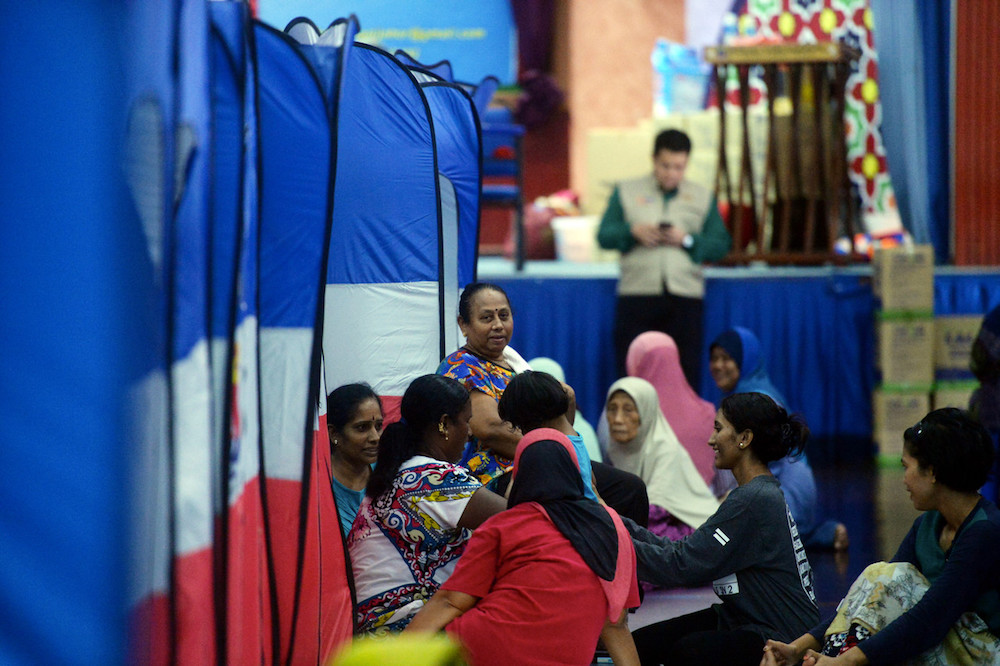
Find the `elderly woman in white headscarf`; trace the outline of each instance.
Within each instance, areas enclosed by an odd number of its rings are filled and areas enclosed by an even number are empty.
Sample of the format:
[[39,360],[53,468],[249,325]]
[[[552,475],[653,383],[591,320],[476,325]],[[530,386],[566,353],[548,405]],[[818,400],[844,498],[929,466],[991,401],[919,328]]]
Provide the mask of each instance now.
[[609,387],[605,409],[609,432],[606,457],[615,467],[638,475],[646,483],[649,500],[649,530],[674,541],[690,534],[718,510],[719,504],[662,413],[656,389],[646,380],[635,377],[623,377]]

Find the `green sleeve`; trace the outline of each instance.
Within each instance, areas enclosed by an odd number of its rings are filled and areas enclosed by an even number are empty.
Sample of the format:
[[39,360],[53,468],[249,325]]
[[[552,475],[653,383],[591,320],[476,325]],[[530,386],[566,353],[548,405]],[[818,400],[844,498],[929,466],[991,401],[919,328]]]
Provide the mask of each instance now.
[[634,246],[636,242],[631,233],[621,205],[618,187],[616,186],[613,191],[601,220],[597,235],[598,244],[605,249],[627,252]]
[[700,233],[692,235],[694,242],[689,251],[689,255],[694,263],[716,262],[726,256],[730,249],[732,242],[731,237],[718,211],[717,199],[713,196]]

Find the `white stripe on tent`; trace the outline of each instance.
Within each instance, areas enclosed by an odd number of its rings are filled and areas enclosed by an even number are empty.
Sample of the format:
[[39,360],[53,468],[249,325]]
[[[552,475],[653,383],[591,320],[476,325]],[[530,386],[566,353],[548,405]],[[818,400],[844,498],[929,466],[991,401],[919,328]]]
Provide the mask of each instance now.
[[129,607],[158,592],[165,592],[168,588],[170,556],[168,534],[169,517],[167,422],[167,384],[165,371],[159,369],[150,373],[131,387],[127,398],[131,465],[130,472],[130,541],[131,565],[129,569],[128,603]]
[[201,338],[186,357],[175,362],[172,369],[175,479],[175,524],[177,528],[175,547],[177,556],[211,547],[213,539],[212,483],[211,474],[211,415],[210,374],[208,362],[208,342]]
[[319,419],[327,414],[327,396],[329,392],[325,378],[325,359],[321,357],[320,362],[320,387],[318,403],[318,407],[314,421],[314,430],[318,430],[319,423]]
[[446,355],[459,347],[460,331],[457,324],[458,303],[460,294],[458,282],[458,213],[455,189],[450,179],[439,173],[439,184],[442,222],[443,270],[444,319],[443,330]]
[[[228,505],[233,506],[242,494],[246,485],[259,476],[260,467],[258,446],[260,427],[257,362],[257,319],[253,316],[247,316],[237,326],[235,334],[236,348],[234,360],[237,372],[235,401],[239,438],[233,438],[229,461],[227,461],[230,477]],[[232,432],[231,414],[226,414],[227,432]],[[233,378],[230,376],[228,387],[232,389]]]
[[311,328],[262,327],[260,331],[261,399],[262,410],[261,419],[265,459],[265,471],[268,479],[301,481],[302,477],[308,407],[309,383],[309,371],[314,334]]
[[419,375],[434,373],[440,361],[439,286],[437,282],[423,281],[406,283],[358,284],[326,284],[325,316],[323,344],[327,386],[334,388],[350,382],[367,381],[379,395],[401,396],[411,381]]
[[228,366],[230,343],[229,337],[213,337],[210,342],[212,363],[211,373],[212,381],[212,422],[211,430],[212,444],[210,448],[211,468],[215,481],[212,488],[213,511],[220,512],[225,504],[221,499],[222,487],[219,475],[225,464],[221,458],[225,445],[224,437],[228,436],[228,427],[224,430],[222,424],[228,423],[229,415],[224,412],[227,405],[226,395],[231,391],[232,373]]

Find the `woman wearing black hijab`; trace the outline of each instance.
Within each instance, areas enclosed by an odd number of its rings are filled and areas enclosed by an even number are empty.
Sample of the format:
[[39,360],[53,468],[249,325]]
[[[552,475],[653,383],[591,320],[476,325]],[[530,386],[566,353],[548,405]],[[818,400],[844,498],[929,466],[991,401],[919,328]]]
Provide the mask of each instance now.
[[495,664],[590,664],[600,636],[617,664],[638,664],[638,657],[625,624],[626,609],[638,605],[634,550],[619,516],[611,510],[583,496],[583,486],[572,444],[564,434],[545,427],[531,432],[520,441],[515,454],[512,485],[507,510],[490,518],[476,530],[451,577],[414,618],[407,631],[435,631],[443,628],[463,644],[476,666]]

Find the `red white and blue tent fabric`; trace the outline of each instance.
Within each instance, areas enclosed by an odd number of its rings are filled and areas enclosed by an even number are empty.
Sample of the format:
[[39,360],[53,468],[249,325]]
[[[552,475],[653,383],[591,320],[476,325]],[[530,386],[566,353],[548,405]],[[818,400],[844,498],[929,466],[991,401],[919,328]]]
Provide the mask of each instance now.
[[218,663],[269,662],[274,652],[273,589],[267,557],[261,487],[261,455],[258,354],[258,256],[259,242],[257,170],[258,145],[255,68],[248,39],[249,15],[246,4],[237,2],[211,2],[213,71],[213,182],[212,237],[213,387],[215,403],[214,446],[220,491],[216,501],[218,555],[216,559],[216,623],[226,640],[218,640]]
[[131,197],[144,238],[150,310],[145,319],[149,355],[131,395],[131,410],[134,420],[129,432],[133,451],[130,470],[134,486],[131,542],[140,545],[131,552],[129,601],[133,634],[130,643],[130,660],[166,664],[177,642],[172,579],[174,546],[173,527],[172,449],[170,369],[172,350],[170,338],[173,242],[174,154],[177,86],[173,66],[179,24],[177,20],[178,3],[132,5],[125,22],[128,45],[135,46],[141,35],[148,37],[143,57],[132,60],[126,73],[128,90],[125,165]]
[[459,346],[456,323],[458,294],[465,285],[475,280],[480,208],[481,176],[481,135],[478,118],[473,102],[468,93],[459,85],[446,82],[429,81],[419,84],[430,106],[434,131],[441,188],[442,216],[442,237],[446,324],[446,349],[448,353]]
[[219,471],[212,468],[212,406],[210,365],[208,215],[211,123],[208,42],[208,4],[200,0],[181,0],[175,58],[178,73],[174,138],[175,175],[173,236],[174,250],[170,267],[172,290],[170,330],[170,424],[172,464],[173,613],[176,659],[183,663],[203,662],[215,658],[214,588],[213,565],[215,557],[213,487]]
[[[73,510],[72,530],[49,514],[25,512],[50,534],[49,553],[70,550],[74,555],[39,562],[67,571],[58,594],[35,594],[45,576],[25,565],[20,538],[4,539],[4,552],[19,555],[0,575],[23,582],[0,585],[18,603],[0,604],[0,661],[109,663],[126,658],[120,611],[124,597],[131,627],[127,658],[137,663],[324,663],[351,634],[353,614],[346,556],[334,499],[325,406],[326,389],[348,381],[369,380],[386,399],[390,419],[411,378],[434,370],[442,355],[458,344],[454,323],[460,286],[473,278],[479,190],[479,131],[473,102],[460,89],[434,79],[422,84],[392,55],[354,42],[356,19],[337,20],[327,31],[299,27],[304,43],[249,18],[245,3],[196,0],[129,4],[114,40],[103,25],[114,12],[55,11],[44,1],[18,5],[18,16],[50,16],[60,24],[92,26],[97,49],[68,38],[89,74],[54,98],[27,86],[8,85],[93,133],[69,144],[61,133],[26,131],[37,154],[16,164],[1,160],[4,219],[33,219],[31,232],[15,238],[3,224],[0,275],[8,283],[30,273],[29,259],[52,252],[19,252],[25,239],[63,250],[75,272],[45,278],[76,299],[57,311],[72,316],[48,333],[40,323],[32,331],[37,344],[2,367],[4,431],[13,443],[10,467],[20,470],[15,452],[37,445],[38,425],[53,421],[33,407],[53,392],[72,427],[58,430],[75,452],[49,466],[79,468],[81,486],[94,490]],[[0,332],[35,324],[50,289],[2,289],[6,313]],[[67,172],[94,167],[68,186],[90,208],[78,211],[50,197],[53,151],[81,146]],[[33,84],[53,78],[34,66],[71,51],[57,48],[0,62],[4,82],[21,80],[6,65],[15,62]],[[32,131],[42,126],[22,109],[5,98],[0,108]],[[126,506],[132,527],[128,585],[122,578],[123,545]],[[51,232],[46,223],[67,215],[99,225]],[[116,86],[111,53],[129,53],[124,86]],[[130,428],[117,425],[127,378]],[[126,90],[125,119],[116,117],[113,91]],[[115,154],[115,135],[125,129],[124,154]],[[117,195],[127,198],[131,215],[117,213]],[[18,516],[28,501],[9,493]],[[63,645],[51,625],[76,639]],[[113,237],[111,254],[93,244]],[[66,377],[41,372],[56,363]],[[127,469],[132,482],[128,501],[123,487]],[[40,200],[21,207],[25,193]],[[98,276],[96,287],[79,276]]]
[[[322,62],[285,34],[258,22],[254,27],[258,84],[260,144],[260,330],[261,415],[265,478],[265,505],[270,561],[275,579],[277,617],[281,649],[275,659],[285,663],[318,663],[328,658],[334,647],[351,635],[352,619],[350,590],[329,471],[329,446],[325,425],[319,423],[322,297],[330,237],[334,161],[332,125],[337,115],[341,64],[347,49],[324,47]],[[344,31],[353,38],[352,27]]]
[[445,316],[443,293],[444,273],[436,148],[429,106],[412,74],[390,54],[369,45],[355,44],[344,71],[343,88],[337,123],[337,170],[334,197],[333,224],[325,298],[324,349],[327,385],[333,388],[349,382],[368,381],[382,398],[388,421],[398,418],[399,400],[413,378],[433,371],[446,350],[443,332]]

